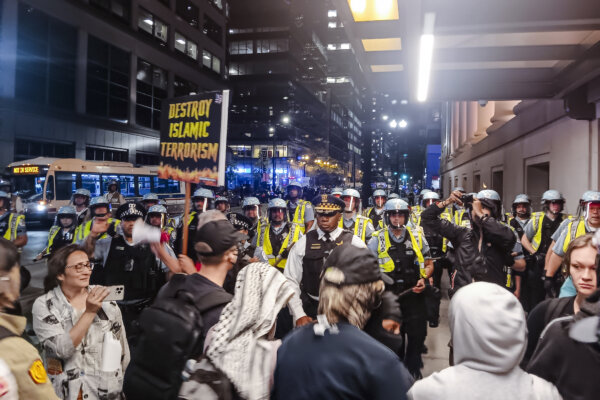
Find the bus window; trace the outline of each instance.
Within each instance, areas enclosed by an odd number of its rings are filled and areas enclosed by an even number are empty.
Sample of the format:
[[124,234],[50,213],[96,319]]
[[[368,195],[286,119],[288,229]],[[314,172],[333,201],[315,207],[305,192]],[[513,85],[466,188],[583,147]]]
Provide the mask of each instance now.
[[154,177],[154,192],[159,194],[166,193],[180,193],[180,185],[179,181],[171,180],[159,179],[158,177]]
[[139,195],[142,196],[152,191],[151,186],[151,177],[149,176],[138,176],[138,185]]
[[110,181],[117,181],[119,185],[119,190],[121,194],[125,197],[135,197],[135,190],[134,175],[112,175],[103,174],[102,177],[103,184],[102,187],[104,192],[107,193]]
[[70,200],[72,195],[76,189],[76,182],[77,174],[68,172],[56,172],[56,200]]
[[86,189],[90,191],[93,198],[102,194],[100,186],[100,174],[87,174],[83,173],[85,174],[81,174],[81,187]]
[[49,175],[47,179],[46,186],[46,201],[50,201],[54,200],[54,192],[55,194],[54,185],[54,177],[53,175]]

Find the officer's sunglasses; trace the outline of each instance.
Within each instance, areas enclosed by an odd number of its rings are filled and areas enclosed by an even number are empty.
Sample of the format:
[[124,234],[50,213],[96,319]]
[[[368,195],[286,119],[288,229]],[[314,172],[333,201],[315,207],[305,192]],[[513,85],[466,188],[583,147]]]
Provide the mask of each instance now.
[[84,269],[93,270],[93,264],[89,261],[85,261],[87,262],[81,262],[77,264],[71,265],[66,266],[65,268],[74,268],[76,272],[82,272]]
[[106,216],[107,215],[109,214],[107,213],[96,213],[95,212],[94,217],[98,217],[101,218]]
[[339,213],[336,211],[332,211],[334,212],[323,213],[325,212],[316,212],[317,217],[326,218],[330,218],[335,216]]

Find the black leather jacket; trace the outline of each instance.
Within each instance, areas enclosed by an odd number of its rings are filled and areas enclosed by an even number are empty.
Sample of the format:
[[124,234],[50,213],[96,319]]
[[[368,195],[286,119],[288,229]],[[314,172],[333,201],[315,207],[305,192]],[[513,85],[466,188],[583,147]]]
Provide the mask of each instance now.
[[[478,222],[473,224],[473,229],[458,226],[444,219],[439,218],[443,210],[433,204],[421,213],[421,222],[423,226],[434,231],[447,238],[452,243],[452,249],[448,249],[447,256],[456,271],[453,287],[454,291],[463,286],[473,281],[486,281],[505,286],[506,280],[505,266],[511,266],[515,263],[511,253],[516,241],[516,237],[510,228],[491,217],[484,217]],[[479,250],[479,243],[481,238],[481,250]]]

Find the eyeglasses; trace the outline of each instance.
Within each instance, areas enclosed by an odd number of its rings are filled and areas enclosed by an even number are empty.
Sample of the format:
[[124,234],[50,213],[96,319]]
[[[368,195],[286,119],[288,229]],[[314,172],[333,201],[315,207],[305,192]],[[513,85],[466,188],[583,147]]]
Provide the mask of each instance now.
[[74,268],[76,272],[82,272],[84,269],[93,270],[93,264],[89,261],[85,261],[87,262],[81,262],[77,264],[67,266],[64,268]]
[[96,213],[95,212],[94,217],[98,217],[100,218],[104,217],[109,213]]

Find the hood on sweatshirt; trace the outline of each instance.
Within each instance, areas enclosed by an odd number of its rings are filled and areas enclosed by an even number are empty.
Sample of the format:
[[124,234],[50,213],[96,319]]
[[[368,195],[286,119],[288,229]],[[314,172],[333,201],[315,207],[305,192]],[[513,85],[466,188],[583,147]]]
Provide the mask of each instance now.
[[455,365],[463,365],[472,369],[494,373],[505,373],[510,371],[519,364],[526,350],[527,335],[525,314],[517,298],[499,285],[485,282],[476,282],[461,288],[452,299],[449,310],[450,327],[452,339]]

